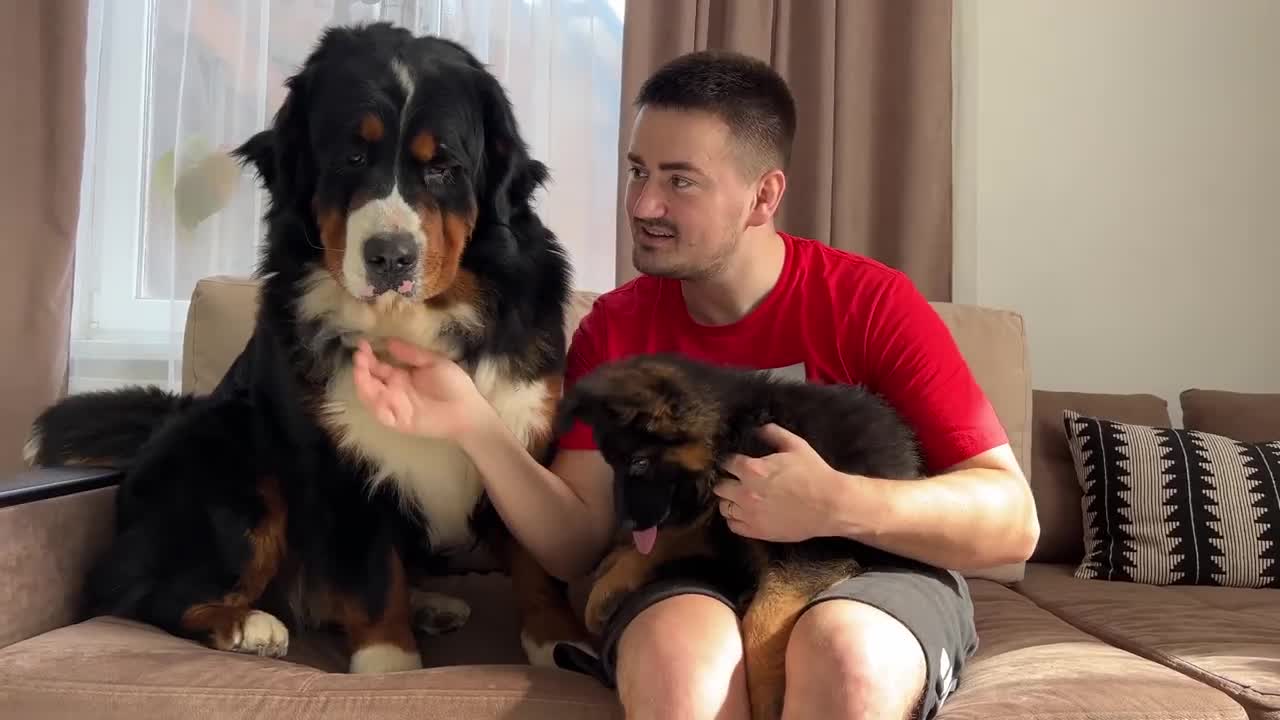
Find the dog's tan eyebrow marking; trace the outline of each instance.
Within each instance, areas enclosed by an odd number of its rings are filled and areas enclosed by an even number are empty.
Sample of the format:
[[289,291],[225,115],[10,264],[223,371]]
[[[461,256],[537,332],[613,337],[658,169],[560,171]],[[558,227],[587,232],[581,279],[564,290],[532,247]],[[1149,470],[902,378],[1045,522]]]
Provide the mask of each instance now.
[[411,142],[409,148],[412,155],[417,161],[424,163],[428,162],[435,156],[437,149],[437,143],[435,138],[430,132],[422,131],[417,134]]
[[359,132],[361,137],[368,142],[373,143],[377,142],[382,139],[385,132],[385,127],[381,119],[376,115],[370,113],[363,116],[360,123]]

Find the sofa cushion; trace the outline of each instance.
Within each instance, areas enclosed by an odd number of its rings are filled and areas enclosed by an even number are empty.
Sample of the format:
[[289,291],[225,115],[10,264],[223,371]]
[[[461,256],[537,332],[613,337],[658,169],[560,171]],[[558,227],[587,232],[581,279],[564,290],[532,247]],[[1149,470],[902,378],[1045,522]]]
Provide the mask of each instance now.
[[1062,418],[1085,499],[1086,552],[1076,572],[1078,577],[1155,584],[1185,584],[1280,588],[1280,496],[1275,479],[1280,476],[1280,443],[1244,443],[1204,432],[1123,423],[1066,410]]
[[1183,425],[1189,429],[1195,429],[1226,436],[1241,441],[1258,442],[1280,438],[1280,393],[1247,393],[1193,388],[1180,392],[1180,402],[1183,415]]
[[1280,591],[1270,590],[1192,586],[1160,586],[1087,580],[1074,577],[1073,566],[1030,563],[1025,578],[1015,589],[1080,629],[1118,647],[1166,665],[1223,691],[1250,710],[1250,717],[1280,720]]
[[1077,563],[1083,555],[1082,491],[1073,467],[1072,455],[1063,431],[1062,414],[1065,409],[1111,418],[1119,421],[1168,427],[1170,418],[1167,402],[1158,396],[1147,394],[1113,394],[1034,390],[1033,395],[1032,453],[1030,481],[1036,502],[1041,534],[1032,562]]
[[477,574],[441,578],[432,589],[459,594],[472,605],[472,616],[461,630],[436,638],[421,638],[425,670],[377,675],[350,675],[336,638],[323,632],[309,632],[290,639],[289,654],[282,660],[217,651],[142,624],[103,616],[55,630],[0,650],[0,716],[118,718],[160,717],[361,719],[419,717],[548,720],[621,718],[616,696],[592,678],[568,671],[528,667],[520,648],[516,615],[509,604],[510,584],[506,577]]
[[1223,694],[1170,669],[1101,642],[1043,609],[1004,585],[982,580],[971,581],[979,643],[978,653],[969,661],[957,690],[945,702],[938,720],[1007,720],[1048,717],[1057,720],[1123,718],[1127,720],[1213,718],[1245,718],[1243,709]]
[[[90,717],[347,718],[436,717],[570,720],[621,717],[615,694],[584,675],[522,666],[507,579],[492,575],[466,575],[440,579],[433,589],[460,594],[472,604],[471,620],[459,631],[425,642],[423,670],[377,676],[343,674],[344,658],[332,636],[315,632],[291,639],[289,655],[283,661],[214,651],[144,625],[113,618],[98,618],[50,632],[0,651],[0,705],[16,717]],[[1121,718],[1125,720],[1244,720],[1243,709],[1222,693],[1170,669],[1108,645],[1080,631],[999,583],[976,579],[971,583],[980,646],[955,692],[947,700],[938,719],[1011,720],[1037,716],[1057,720]]]

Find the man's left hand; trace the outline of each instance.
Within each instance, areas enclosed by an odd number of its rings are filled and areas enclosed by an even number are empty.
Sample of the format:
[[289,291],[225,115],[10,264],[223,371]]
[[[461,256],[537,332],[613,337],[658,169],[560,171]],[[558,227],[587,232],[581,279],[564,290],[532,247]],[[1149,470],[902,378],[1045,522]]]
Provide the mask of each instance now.
[[842,490],[836,479],[838,475],[804,439],[771,422],[759,429],[760,436],[777,451],[759,458],[732,454],[723,464],[723,469],[737,477],[721,480],[713,490],[720,499],[719,510],[726,517],[730,529],[742,536],[777,542],[795,542],[829,534],[834,495]]

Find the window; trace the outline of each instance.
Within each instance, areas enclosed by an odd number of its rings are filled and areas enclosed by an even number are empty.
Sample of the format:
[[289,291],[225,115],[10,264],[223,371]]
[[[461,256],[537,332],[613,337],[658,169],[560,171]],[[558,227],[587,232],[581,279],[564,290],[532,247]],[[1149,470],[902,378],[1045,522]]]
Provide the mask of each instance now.
[[181,378],[182,337],[190,292],[202,276],[251,274],[258,255],[264,197],[250,173],[237,167],[225,153],[268,124],[283,98],[282,81],[299,66],[326,25],[387,19],[419,33],[441,34],[466,44],[505,85],[532,153],[551,167],[552,180],[537,200],[544,219],[567,247],[579,289],[604,290],[613,286],[623,0],[190,0],[178,4],[156,0],[91,0],[86,75],[87,121],[73,312],[71,391],[79,391],[142,382],[178,389]]

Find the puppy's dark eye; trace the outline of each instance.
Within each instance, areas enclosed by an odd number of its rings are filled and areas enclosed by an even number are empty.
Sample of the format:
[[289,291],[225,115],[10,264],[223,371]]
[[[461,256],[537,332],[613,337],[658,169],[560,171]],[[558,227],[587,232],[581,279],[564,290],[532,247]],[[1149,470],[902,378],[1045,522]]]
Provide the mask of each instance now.
[[640,475],[646,473],[649,467],[649,459],[644,457],[636,457],[631,460],[629,470],[629,474],[634,475]]
[[362,151],[355,151],[347,155],[346,161],[349,167],[357,168],[365,165],[367,161],[367,154]]

